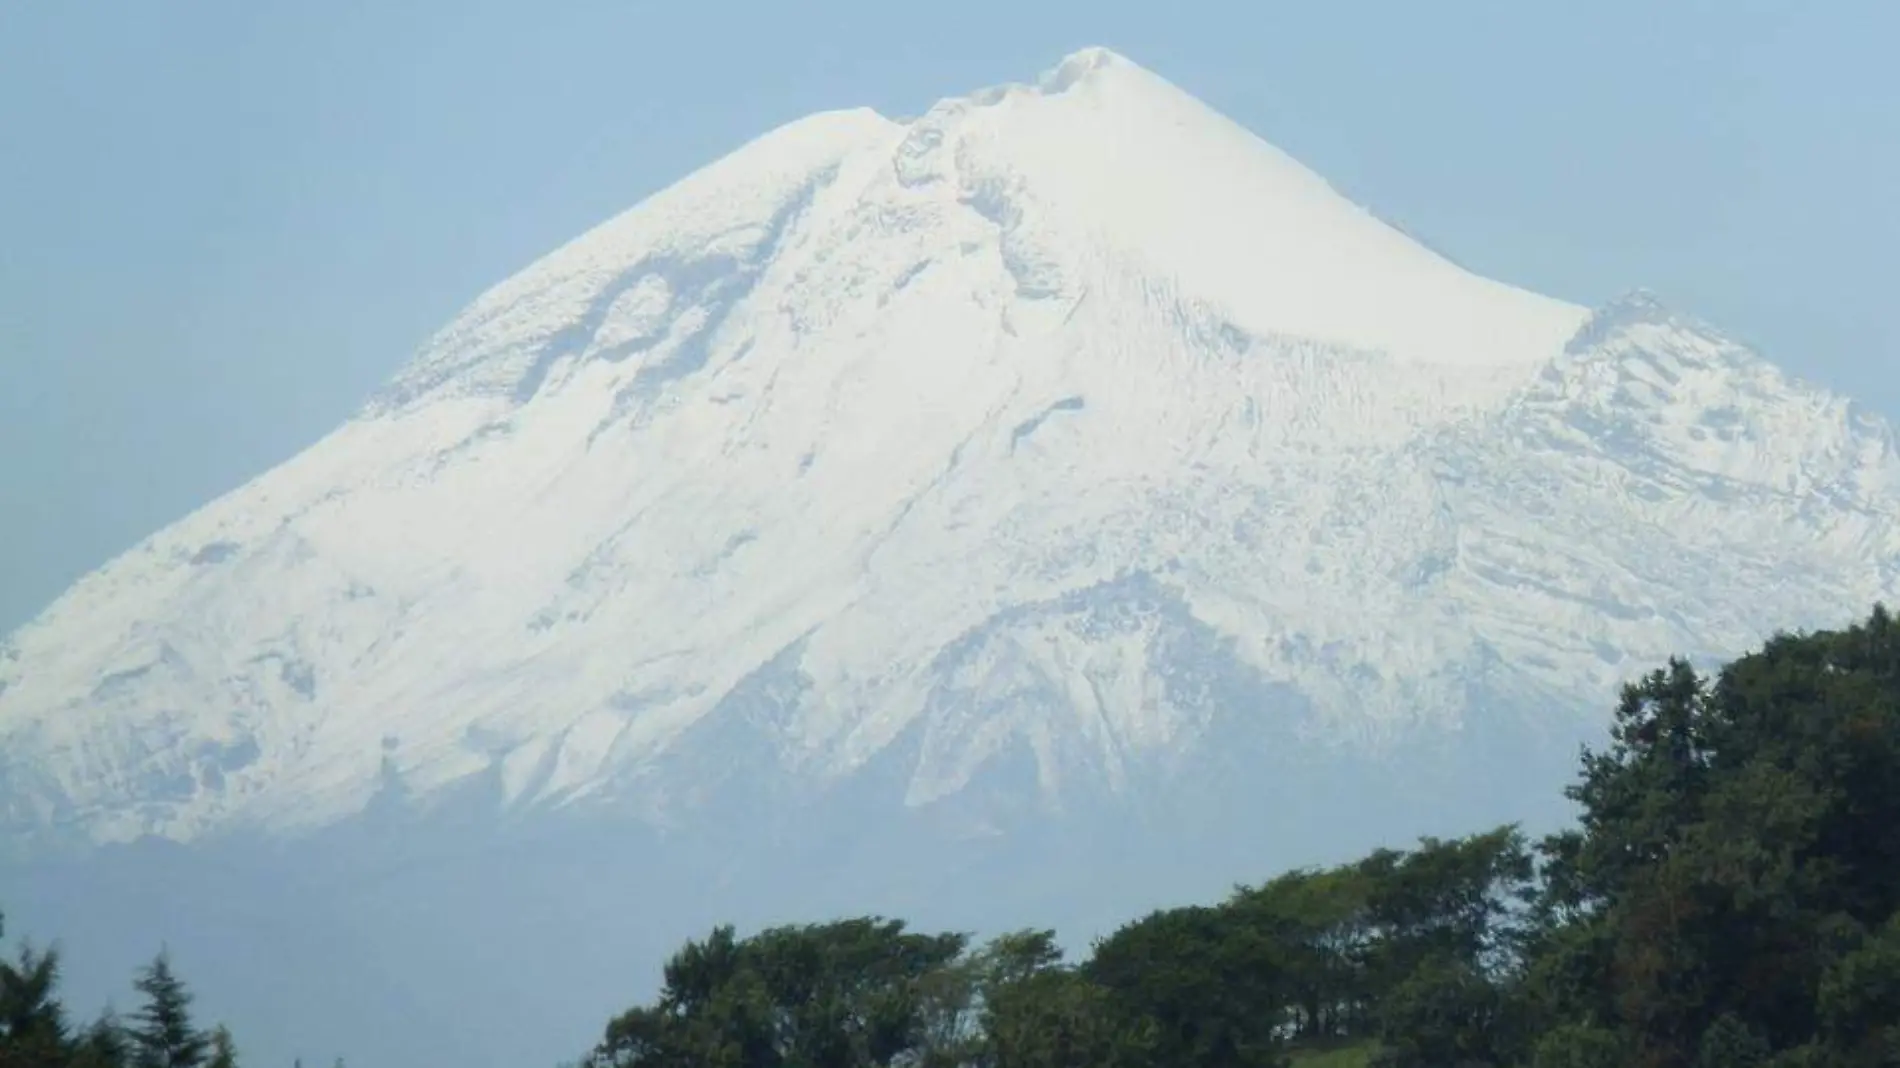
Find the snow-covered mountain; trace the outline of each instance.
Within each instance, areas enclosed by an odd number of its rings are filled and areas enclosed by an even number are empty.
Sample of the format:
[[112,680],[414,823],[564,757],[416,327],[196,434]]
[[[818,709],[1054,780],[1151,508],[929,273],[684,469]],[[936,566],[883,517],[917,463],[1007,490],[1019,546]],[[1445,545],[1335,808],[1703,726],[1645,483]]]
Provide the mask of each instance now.
[[1090,49],[1037,80],[944,101],[909,123],[864,110],[819,114],[771,132],[567,245],[478,298],[353,419],[299,456],[159,533],[82,581],[0,648],[0,810],[8,827],[106,840],[308,830],[346,820],[393,790],[421,808],[466,783],[490,782],[508,810],[617,811],[676,826],[716,799],[727,760],[816,795],[896,752],[910,806],[957,797],[995,763],[1028,758],[1043,805],[1058,809],[1079,791],[1165,789],[1178,756],[1238,720],[1270,719],[1281,736],[1367,748],[1511,717],[1562,726],[1602,712],[1620,682],[1677,652],[1733,654],[1784,624],[1832,623],[1900,593],[1900,462],[1892,429],[1641,294],[1594,312],[1469,274],[1342,197],[1296,162],[1125,58]]

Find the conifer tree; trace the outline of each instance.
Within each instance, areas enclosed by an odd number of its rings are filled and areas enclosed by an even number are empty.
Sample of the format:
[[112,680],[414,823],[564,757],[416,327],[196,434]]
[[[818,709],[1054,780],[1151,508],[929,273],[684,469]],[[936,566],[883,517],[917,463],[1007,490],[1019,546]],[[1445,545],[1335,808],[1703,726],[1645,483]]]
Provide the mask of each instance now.
[[71,1063],[72,1068],[126,1068],[131,1062],[131,1052],[126,1032],[114,1012],[109,1008],[79,1035],[74,1045]]
[[237,1057],[234,1039],[228,1028],[221,1024],[212,1031],[211,1038],[211,1050],[208,1068],[237,1068]]
[[60,974],[58,953],[54,950],[35,951],[32,947],[23,945],[14,961],[0,960],[0,1065],[52,1068],[62,1062],[69,1038],[65,1012],[57,997]]
[[135,985],[147,1001],[133,1017],[134,1023],[129,1033],[132,1048],[134,1068],[203,1068],[211,1051],[212,1038],[194,1027],[190,1015],[192,996],[182,981],[172,971],[168,954],[162,951],[151,965],[141,971]]

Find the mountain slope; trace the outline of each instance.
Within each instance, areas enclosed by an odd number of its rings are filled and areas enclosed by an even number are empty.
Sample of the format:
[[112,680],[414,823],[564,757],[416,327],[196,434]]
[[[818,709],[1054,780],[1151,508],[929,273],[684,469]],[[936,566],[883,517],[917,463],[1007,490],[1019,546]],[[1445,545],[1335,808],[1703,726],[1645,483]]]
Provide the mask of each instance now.
[[1165,788],[1178,759],[1242,718],[1317,744],[1376,747],[1519,716],[1559,730],[1670,652],[1733,653],[1789,620],[1823,621],[1900,589],[1900,464],[1890,429],[1644,297],[1592,312],[1468,274],[1335,194],[1321,179],[1133,62],[1089,49],[1030,84],[944,101],[910,124],[858,110],[818,115],[769,134],[555,252],[477,299],[352,420],[296,458],[160,533],[83,581],[0,648],[0,798],[8,824],[99,841],[310,829],[344,820],[392,792],[423,806],[466,783],[490,780],[507,808],[604,807],[670,826],[715,803],[735,761],[809,796],[901,751],[905,800],[917,807],[965,793],[988,769],[1025,761],[1046,806],[1089,792]]

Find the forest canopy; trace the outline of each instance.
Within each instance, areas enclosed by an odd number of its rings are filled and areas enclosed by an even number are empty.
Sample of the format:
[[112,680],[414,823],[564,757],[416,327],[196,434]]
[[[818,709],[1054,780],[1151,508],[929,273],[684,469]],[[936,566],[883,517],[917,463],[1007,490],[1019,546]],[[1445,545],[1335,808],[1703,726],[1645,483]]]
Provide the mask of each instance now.
[[1577,827],[1531,843],[1514,826],[1377,853],[1339,867],[1291,872],[1215,903],[1154,911],[1098,941],[1084,961],[1064,961],[1051,931],[1023,931],[978,946],[960,934],[917,934],[898,921],[873,918],[769,930],[743,940],[727,927],[685,947],[666,964],[660,996],[615,1018],[589,1059],[590,1068],[728,1065],[752,1068],[910,1066],[1235,1068],[1289,1064],[1645,1068],[1900,1065],[1900,627],[1882,610],[1839,632],[1779,636],[1706,678],[1680,659],[1625,687],[1605,746],[1583,752],[1577,778],[1564,790],[1580,811]]

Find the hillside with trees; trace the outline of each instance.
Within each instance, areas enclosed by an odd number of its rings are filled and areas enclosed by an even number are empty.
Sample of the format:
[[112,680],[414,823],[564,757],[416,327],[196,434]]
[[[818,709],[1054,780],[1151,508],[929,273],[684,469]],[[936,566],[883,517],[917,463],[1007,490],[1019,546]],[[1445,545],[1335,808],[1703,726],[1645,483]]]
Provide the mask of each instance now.
[[1882,609],[1846,631],[1779,637],[1706,679],[1679,660],[1625,688],[1606,747],[1585,753],[1568,795],[1580,811],[1578,827],[1532,844],[1512,827],[1375,854],[1338,868],[1292,872],[1213,904],[1156,911],[1099,940],[1085,961],[1063,962],[1052,931],[1025,931],[977,946],[958,934],[916,934],[897,921],[866,919],[766,931],[743,940],[726,928],[687,946],[665,965],[661,996],[614,1019],[588,1062],[591,1068],[827,1066],[1261,1068],[1293,1062],[1409,1068],[1527,1065],[1543,1068],[1724,1068],[1900,1065],[1900,626]]
[[[1580,813],[1575,828],[1532,842],[1513,826],[1376,853],[1338,867],[1290,872],[1211,904],[1167,909],[1136,919],[1094,945],[1085,960],[1066,961],[1053,931],[1027,930],[980,942],[960,933],[918,933],[899,920],[871,917],[740,934],[726,926],[684,946],[664,965],[659,996],[611,1020],[585,1068],[1267,1068],[1528,1066],[1532,1068],[1869,1068],[1900,1065],[1900,625],[1882,608],[1847,630],[1780,636],[1707,678],[1678,660],[1625,688],[1604,747],[1585,752],[1567,794]],[[57,953],[27,949],[0,971],[0,1068],[195,1068],[236,1063],[228,1031],[198,1032],[187,1016],[189,998],[162,956],[139,979],[146,1006],[131,1018],[74,1027],[57,1000]]]

